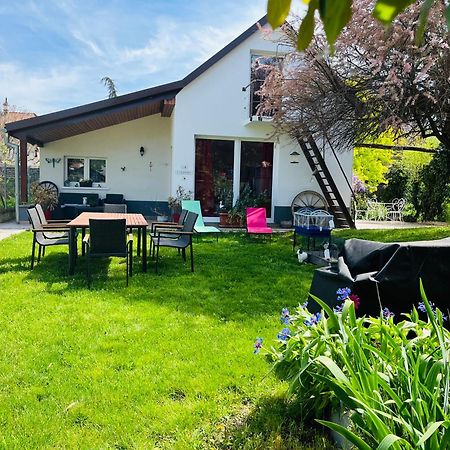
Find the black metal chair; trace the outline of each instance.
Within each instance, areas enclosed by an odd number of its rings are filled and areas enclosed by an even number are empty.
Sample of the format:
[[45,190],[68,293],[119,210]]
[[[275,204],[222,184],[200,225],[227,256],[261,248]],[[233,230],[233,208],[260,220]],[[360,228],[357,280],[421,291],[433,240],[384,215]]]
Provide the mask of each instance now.
[[104,212],[107,213],[127,213],[127,205],[125,204],[114,204],[104,203]]
[[27,210],[29,220],[32,227],[31,231],[33,232],[32,252],[31,261],[31,269],[34,269],[34,264],[36,249],[36,244],[38,244],[38,262],[40,262],[41,258],[45,253],[45,249],[47,246],[62,245],[69,245],[69,240],[67,232],[67,227],[52,227],[50,232],[46,230],[40,220],[38,210],[34,207]]
[[159,252],[160,247],[169,247],[178,249],[182,251],[183,260],[186,261],[186,248],[189,247],[190,251],[191,271],[194,272],[194,261],[193,254],[192,237],[194,233],[194,228],[198,215],[198,214],[191,212],[187,212],[183,227],[180,229],[172,229],[156,228],[154,233],[151,237],[153,245],[153,258],[155,258],[155,248],[156,250],[156,258],[155,271],[158,272]]
[[[188,210],[182,210],[180,214],[178,222],[154,222],[151,224],[150,237],[156,236],[156,230],[158,229],[161,231],[168,230],[182,230],[186,217],[188,213]],[[165,235],[161,234],[161,237],[171,238],[175,238],[177,236],[171,235]],[[150,254],[152,251],[152,245],[153,241],[150,238]]]
[[126,284],[128,287],[128,280],[132,275],[132,233],[127,236],[126,219],[89,219],[89,226],[90,234],[84,237],[83,244],[85,250],[87,263],[86,264],[88,287],[91,285],[90,262],[90,258],[105,257],[126,257]]

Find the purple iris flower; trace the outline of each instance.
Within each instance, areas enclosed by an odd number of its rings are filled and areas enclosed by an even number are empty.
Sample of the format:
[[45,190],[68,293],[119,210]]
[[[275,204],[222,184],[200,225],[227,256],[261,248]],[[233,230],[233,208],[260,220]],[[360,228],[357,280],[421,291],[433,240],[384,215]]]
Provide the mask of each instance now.
[[290,337],[290,329],[286,327],[287,328],[283,328],[277,335],[277,339],[285,341],[286,340]]
[[321,320],[322,316],[320,312],[319,312],[315,314],[314,314],[308,319],[304,321],[304,323],[305,325],[310,327],[315,325]]
[[254,346],[254,350],[253,353],[256,354],[260,352],[262,346],[263,338],[258,337],[255,342]]
[[392,312],[386,307],[382,310],[383,318],[388,319],[395,316],[396,315]]
[[343,288],[341,288],[336,291],[337,296],[337,301],[343,301],[349,297],[351,293],[351,289],[347,287]]
[[287,308],[283,308],[281,312],[280,321],[282,323],[286,325],[288,325],[290,322],[290,314],[288,309]]
[[[419,302],[417,309],[421,312],[426,312],[426,308],[424,302]],[[434,303],[430,302],[429,303],[430,307],[433,312],[434,316],[437,317],[436,311],[436,307]],[[449,317],[443,314],[442,314],[442,317],[444,321],[447,321]]]

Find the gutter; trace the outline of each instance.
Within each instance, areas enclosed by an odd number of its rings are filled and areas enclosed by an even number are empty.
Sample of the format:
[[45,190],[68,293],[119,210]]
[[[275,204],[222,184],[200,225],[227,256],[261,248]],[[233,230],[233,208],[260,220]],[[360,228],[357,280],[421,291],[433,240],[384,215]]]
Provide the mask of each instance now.
[[14,153],[15,171],[15,209],[16,223],[20,223],[19,214],[19,205],[20,201],[19,184],[19,145],[9,141],[9,136],[7,130],[4,128],[0,129],[3,134],[4,143],[7,147],[12,149]]

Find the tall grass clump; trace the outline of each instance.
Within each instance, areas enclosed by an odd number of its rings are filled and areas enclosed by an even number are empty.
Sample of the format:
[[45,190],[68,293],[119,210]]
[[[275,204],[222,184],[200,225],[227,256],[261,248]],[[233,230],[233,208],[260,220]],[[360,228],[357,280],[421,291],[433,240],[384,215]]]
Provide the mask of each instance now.
[[[355,310],[360,300],[351,295],[348,289],[339,289],[342,303],[333,309],[317,299],[323,310],[313,316],[304,304],[292,315],[285,309],[282,313],[281,320],[285,327],[278,335],[278,344],[266,353],[279,377],[289,382],[289,394],[299,400],[305,416],[316,418],[322,424],[339,433],[359,449],[367,450],[374,449],[445,449],[450,447],[450,424],[449,405],[450,383],[450,333],[444,326],[445,316],[426,297],[421,286],[423,301],[408,314],[404,314],[401,321],[396,322],[392,314],[385,308],[378,317],[356,317]],[[329,415],[330,410],[344,412],[349,419],[348,426],[328,420],[319,419]]]

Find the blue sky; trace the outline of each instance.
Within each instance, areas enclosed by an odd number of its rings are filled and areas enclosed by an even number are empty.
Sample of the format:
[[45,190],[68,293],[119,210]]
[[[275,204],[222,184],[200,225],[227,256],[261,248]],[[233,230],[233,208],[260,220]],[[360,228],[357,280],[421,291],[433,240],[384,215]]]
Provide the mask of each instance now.
[[107,98],[107,91],[100,81],[102,77],[109,76],[115,81],[119,95],[180,79],[228,43],[265,14],[266,0],[84,0],[8,0],[0,4],[0,19],[3,27],[0,36],[0,98],[2,104],[5,97],[20,110],[43,114]]

